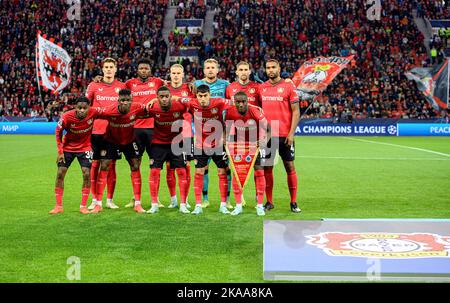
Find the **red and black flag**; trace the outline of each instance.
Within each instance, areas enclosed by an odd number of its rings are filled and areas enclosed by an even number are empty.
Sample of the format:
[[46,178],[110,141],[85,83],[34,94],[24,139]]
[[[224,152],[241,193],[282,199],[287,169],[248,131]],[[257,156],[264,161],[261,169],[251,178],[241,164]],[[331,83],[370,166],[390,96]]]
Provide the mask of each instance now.
[[301,99],[311,101],[326,89],[326,88],[341,71],[352,61],[354,56],[352,55],[347,57],[336,57],[338,56],[326,57],[320,56],[306,61],[297,71],[294,75],[293,80],[297,93]]
[[448,108],[449,84],[449,59],[447,59],[441,64],[437,64],[428,68],[414,68],[405,74],[409,80],[413,80],[417,83],[418,89],[422,92],[433,107],[435,109],[440,111]]
[[38,81],[39,87],[43,86],[45,90],[48,90],[55,94],[60,93],[70,82],[71,69],[70,65],[71,59],[67,51],[63,49],[60,43],[56,44],[54,43],[54,39],[50,38],[48,41],[46,35],[41,36],[39,31],[37,38],[36,49],[36,68],[38,76]]

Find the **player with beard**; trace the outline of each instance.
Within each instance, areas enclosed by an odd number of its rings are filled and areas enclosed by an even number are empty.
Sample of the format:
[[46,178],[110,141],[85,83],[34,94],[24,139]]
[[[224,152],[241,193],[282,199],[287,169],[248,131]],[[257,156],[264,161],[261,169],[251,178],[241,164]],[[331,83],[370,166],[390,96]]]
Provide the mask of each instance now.
[[280,77],[280,65],[277,60],[271,59],[265,63],[266,73],[269,79],[268,81],[260,85],[260,95],[262,103],[262,108],[271,127],[272,135],[267,147],[261,151],[261,163],[264,167],[266,184],[266,194],[267,202],[265,206],[266,211],[274,208],[273,201],[273,168],[276,151],[278,150],[283,162],[287,175],[287,179],[290,195],[290,207],[292,212],[298,213],[302,211],[297,205],[297,176],[294,163],[295,155],[294,134],[300,118],[299,111],[299,99],[295,91],[295,86]]

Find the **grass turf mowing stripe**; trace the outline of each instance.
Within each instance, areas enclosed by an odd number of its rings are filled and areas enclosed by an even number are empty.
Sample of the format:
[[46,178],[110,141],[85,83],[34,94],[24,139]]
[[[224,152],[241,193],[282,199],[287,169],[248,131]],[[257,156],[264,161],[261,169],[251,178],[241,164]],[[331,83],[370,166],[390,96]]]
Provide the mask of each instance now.
[[344,139],[351,140],[368,143],[384,145],[402,148],[406,148],[407,149],[430,153],[446,157],[450,157],[450,154],[443,153],[421,148],[408,146],[403,145],[395,144],[390,143],[373,141],[362,139],[353,138],[347,137],[341,137]]

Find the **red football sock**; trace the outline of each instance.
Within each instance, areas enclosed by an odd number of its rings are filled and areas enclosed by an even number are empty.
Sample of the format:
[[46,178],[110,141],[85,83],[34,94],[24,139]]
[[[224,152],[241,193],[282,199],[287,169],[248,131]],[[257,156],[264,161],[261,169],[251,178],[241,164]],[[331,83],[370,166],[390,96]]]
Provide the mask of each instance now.
[[131,171],[131,179],[133,190],[135,201],[141,201],[141,182],[142,184],[141,178],[141,174],[139,170],[137,171]]
[[172,197],[176,195],[176,186],[175,173],[175,169],[171,168],[168,163],[166,166],[167,170],[166,178],[167,184],[171,198]]
[[161,169],[159,168],[151,168],[150,174],[149,177],[149,182],[151,197],[152,204],[158,204],[158,197],[160,181],[160,173]]
[[92,163],[90,175],[91,179],[91,191],[93,199],[96,199],[97,196],[96,191],[96,187],[99,169],[100,165],[99,161],[93,161]]
[[81,206],[86,207],[86,204],[89,197],[90,189],[89,187],[85,188],[82,188],[82,197]]
[[201,205],[202,199],[203,181],[203,174],[195,173],[194,180],[194,191],[195,195],[196,205]]
[[238,184],[237,179],[233,177],[232,181],[233,189],[234,194],[236,203],[237,205],[242,203],[242,191]]
[[287,175],[287,180],[290,194],[291,198],[291,203],[296,202],[297,196],[297,175],[295,169],[294,171],[288,172]]
[[180,189],[180,192],[181,204],[184,204],[186,201],[186,178],[186,169],[184,168],[177,168],[176,171],[178,178],[178,185]]
[[107,184],[107,181],[108,171],[100,170],[98,175],[96,189],[97,197],[97,201],[102,201],[104,190]]
[[228,184],[227,175],[226,173],[220,174],[220,173],[218,174],[219,180],[219,188],[221,201],[219,202],[226,202],[227,200]]
[[266,188],[266,183],[264,174],[264,170],[256,170],[254,171],[255,181],[256,191],[257,199],[257,203],[258,205],[262,205],[263,204],[265,188]]
[[109,173],[107,177],[107,198],[109,199],[113,199],[116,183],[116,160],[112,160],[112,161],[109,168]]
[[268,168],[264,169],[264,173],[266,185],[265,189],[267,201],[268,201],[271,203],[273,203],[273,167]]
[[186,168],[186,200],[188,196],[189,195],[191,180],[191,171],[189,162],[188,161]]
[[56,203],[58,206],[62,206],[62,202],[64,189],[59,187],[55,187],[55,191]]

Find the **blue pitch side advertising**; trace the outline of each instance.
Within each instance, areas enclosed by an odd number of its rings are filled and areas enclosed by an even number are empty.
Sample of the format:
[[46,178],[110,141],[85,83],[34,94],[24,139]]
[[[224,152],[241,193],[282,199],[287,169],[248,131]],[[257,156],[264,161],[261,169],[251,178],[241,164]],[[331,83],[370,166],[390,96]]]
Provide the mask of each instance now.
[[407,123],[399,123],[398,126],[399,132],[399,136],[450,136],[450,124],[429,124]]
[[[450,124],[421,123],[364,124],[342,124],[314,123],[308,124],[300,123],[296,130],[295,136],[450,136]],[[55,134],[56,122],[0,122],[0,134]]]
[[55,122],[0,122],[0,134],[54,134],[57,123]]
[[300,123],[297,128],[295,135],[302,136],[397,136],[397,124],[323,124],[319,123],[309,124],[304,124]]

